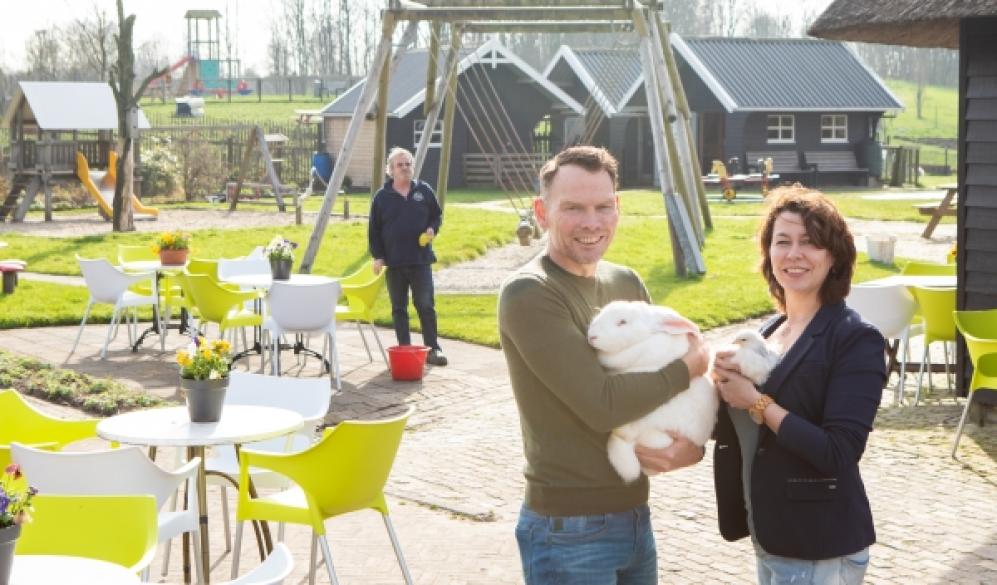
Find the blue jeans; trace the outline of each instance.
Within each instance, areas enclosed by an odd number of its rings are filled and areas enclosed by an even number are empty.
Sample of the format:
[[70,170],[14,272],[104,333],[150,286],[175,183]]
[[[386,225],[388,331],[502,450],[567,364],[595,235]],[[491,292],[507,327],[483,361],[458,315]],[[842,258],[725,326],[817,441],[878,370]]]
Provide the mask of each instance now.
[[768,554],[756,544],[755,546],[757,565],[758,583],[762,585],[861,585],[868,566],[870,556],[868,548],[849,555],[816,561],[784,557]]
[[644,505],[625,512],[587,516],[545,516],[535,513],[524,505],[521,510],[516,532],[526,585],[655,585],[657,581],[656,551],[648,506]]
[[419,318],[424,345],[434,349],[440,349],[437,338],[437,319],[434,302],[434,287],[431,266],[427,264],[387,268],[386,283],[392,308],[392,317],[398,345],[411,345],[409,326],[408,303],[408,294],[411,287],[413,303]]

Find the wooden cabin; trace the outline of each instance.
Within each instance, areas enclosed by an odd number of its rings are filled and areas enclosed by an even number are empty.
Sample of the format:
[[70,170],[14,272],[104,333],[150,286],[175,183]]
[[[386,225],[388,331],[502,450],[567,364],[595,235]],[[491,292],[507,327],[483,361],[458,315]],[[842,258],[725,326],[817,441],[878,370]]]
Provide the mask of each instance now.
[[[3,123],[9,130],[9,158],[6,165],[13,185],[0,208],[0,222],[9,216],[15,221],[22,221],[35,196],[42,192],[45,198],[46,221],[51,221],[51,185],[57,182],[76,181],[76,151],[82,151],[91,168],[106,168],[118,126],[117,108],[111,88],[107,83],[61,82],[24,82],[19,83],[16,91],[5,112]],[[138,124],[140,128],[149,128],[148,121],[140,109]]]
[[[673,33],[671,38],[680,76],[692,112],[699,159],[707,168],[712,160],[738,161],[732,172],[751,172],[758,158],[774,158],[777,171],[785,178],[824,185],[864,183],[870,177],[878,177],[881,167],[881,150],[875,140],[879,119],[886,113],[902,109],[902,104],[844,43],[804,39],[685,38]],[[647,114],[640,57],[636,49],[584,49],[562,46],[545,70],[545,76],[583,104],[589,112],[587,120],[565,120],[565,141],[571,142],[583,131],[583,141],[606,146],[621,162],[621,183],[630,186],[650,185],[654,177],[653,148]]]
[[[582,115],[582,106],[494,38],[473,49],[462,50],[458,67],[458,107],[455,115],[448,183],[451,187],[496,185],[493,165],[510,164],[513,169],[530,169],[512,183],[534,182],[535,172],[551,153],[551,144],[536,130],[543,120],[569,113]],[[425,49],[405,52],[389,83],[385,148],[402,147],[413,151],[425,129],[424,103],[429,54]],[[336,158],[364,83],[360,82],[322,110],[327,152]],[[375,121],[368,115],[361,128],[347,172],[353,186],[370,187],[374,157]],[[442,119],[432,131],[427,157],[420,178],[435,186],[438,182],[440,141],[442,132]],[[438,72],[442,78],[446,54],[439,58]],[[387,151],[379,156],[382,162]]]

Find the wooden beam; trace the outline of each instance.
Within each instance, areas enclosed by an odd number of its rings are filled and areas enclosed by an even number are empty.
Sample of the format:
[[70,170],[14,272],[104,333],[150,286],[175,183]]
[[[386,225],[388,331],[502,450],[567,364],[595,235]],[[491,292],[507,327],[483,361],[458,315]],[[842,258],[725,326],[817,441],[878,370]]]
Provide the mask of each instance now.
[[229,204],[229,211],[234,211],[236,210],[239,197],[244,180],[249,167],[249,163],[257,143],[257,132],[260,128],[256,126],[250,131],[243,153],[243,155],[236,178],[234,193]]
[[[379,75],[375,115],[375,127],[372,154],[370,193],[371,197],[380,188],[385,176],[384,162],[385,151],[388,98],[390,83],[391,67],[383,67]],[[388,57],[390,59],[390,49]]]
[[440,44],[440,36],[442,33],[442,23],[435,22],[431,23],[430,42],[428,50],[429,60],[427,69],[425,98],[423,104],[423,109],[424,115],[428,117],[435,106],[436,96],[437,66]]
[[379,78],[381,69],[387,66],[387,59],[390,52],[392,37],[396,22],[390,13],[385,13],[380,42],[362,91],[358,99],[331,176],[327,186],[322,205],[299,269],[301,273],[310,273],[322,241],[337,194],[342,185],[357,137],[367,112],[375,99],[375,80]]
[[684,119],[682,126],[689,158],[694,171],[698,173],[695,177],[694,185],[696,189],[696,197],[704,224],[707,229],[713,229],[710,209],[702,179],[703,167],[698,157],[695,138],[691,124],[691,112],[670,43],[670,24],[664,22],[660,14],[656,12],[654,16],[661,45],[668,48],[664,53],[665,62],[675,93],[677,110]]
[[652,130],[659,180],[661,186],[672,239],[673,257],[678,275],[705,274],[705,266],[686,208],[675,192],[675,184],[664,136],[665,126],[662,115],[663,107],[653,65],[652,45],[647,23],[641,10],[637,9],[631,13],[640,41],[639,47],[645,81],[644,85],[648,103],[648,112]]
[[626,22],[596,21],[588,22],[559,21],[543,22],[508,21],[497,21],[493,22],[470,22],[465,25],[465,31],[471,33],[503,33],[507,32],[550,33],[560,32],[565,33],[605,33],[612,34],[633,32],[632,23]]
[[[458,60],[454,59],[447,64],[453,69],[447,73],[448,83],[444,92],[446,107],[442,132],[442,140],[440,152],[439,170],[437,182],[437,190],[438,200],[442,210],[445,206],[448,184],[450,161],[452,153],[452,139],[454,124],[454,120],[458,97],[457,92],[457,76],[456,72]],[[451,25],[451,38],[450,42],[451,52],[456,55],[460,52],[463,31],[460,25]]]
[[[458,45],[455,49],[452,45],[448,53],[444,70],[445,76],[441,83],[440,95],[431,108],[424,122],[424,130],[416,149],[414,167],[414,176],[419,177],[427,155],[433,130],[440,115],[443,103],[448,101],[448,90],[451,86],[451,79],[456,78],[459,60],[460,49],[458,36]],[[427,87],[427,93],[430,88],[434,89],[435,94],[436,78]],[[438,189],[441,181],[437,180]],[[446,181],[443,181],[443,186],[446,187]],[[441,143],[441,153],[443,148]]]
[[591,21],[628,20],[631,11],[618,7],[588,6],[574,7],[539,7],[535,6],[515,7],[475,7],[443,8],[429,7],[421,8],[408,4],[403,4],[400,10],[386,10],[385,13],[394,15],[400,21],[424,20],[444,22],[493,21],[511,21],[515,20],[536,21]]
[[705,244],[705,236],[699,218],[701,213],[698,204],[698,197],[695,183],[700,180],[689,157],[688,146],[684,132],[681,128],[685,122],[685,118],[681,117],[676,106],[678,99],[664,60],[664,54],[671,49],[661,44],[656,21],[652,15],[648,17],[649,35],[651,42],[657,88],[662,97],[663,117],[665,124],[665,136],[673,171],[683,200],[690,214],[690,218],[697,240],[697,244],[701,250]]

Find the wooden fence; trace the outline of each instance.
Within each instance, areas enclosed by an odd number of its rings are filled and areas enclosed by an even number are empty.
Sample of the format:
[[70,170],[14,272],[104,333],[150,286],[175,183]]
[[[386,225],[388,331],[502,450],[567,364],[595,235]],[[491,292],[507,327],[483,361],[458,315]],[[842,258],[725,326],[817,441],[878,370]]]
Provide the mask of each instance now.
[[[244,122],[219,123],[215,121],[207,123],[188,119],[178,122],[174,118],[163,116],[150,118],[151,128],[142,132],[144,139],[149,137],[168,138],[172,143],[187,144],[194,142],[210,145],[215,148],[228,174],[233,176],[237,173],[246,144],[255,125]],[[271,154],[282,183],[303,186],[309,181],[313,152],[321,148],[320,124],[279,123],[266,122],[259,124],[265,135],[279,135],[287,139],[270,142]],[[247,180],[256,180],[255,174],[263,175],[263,164],[256,164]]]

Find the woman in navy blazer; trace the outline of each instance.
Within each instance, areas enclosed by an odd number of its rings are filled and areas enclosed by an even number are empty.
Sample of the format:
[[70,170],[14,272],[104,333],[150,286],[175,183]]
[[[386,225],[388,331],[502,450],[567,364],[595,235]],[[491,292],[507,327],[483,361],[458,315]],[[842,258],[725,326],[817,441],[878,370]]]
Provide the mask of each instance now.
[[868,547],[876,541],[872,516],[858,466],[871,430],[887,374],[884,359],[885,341],[879,332],[843,303],[850,286],[856,254],[853,238],[839,212],[823,194],[797,186],[775,189],[759,235],[762,257],[761,268],[780,313],[760,330],[782,357],[760,388],[741,375],[728,352],[718,352],[714,376],[725,405],[719,411],[714,458],[714,471],[720,529],[727,541],[751,536],[756,552],[759,584],[861,583],[869,560]]

